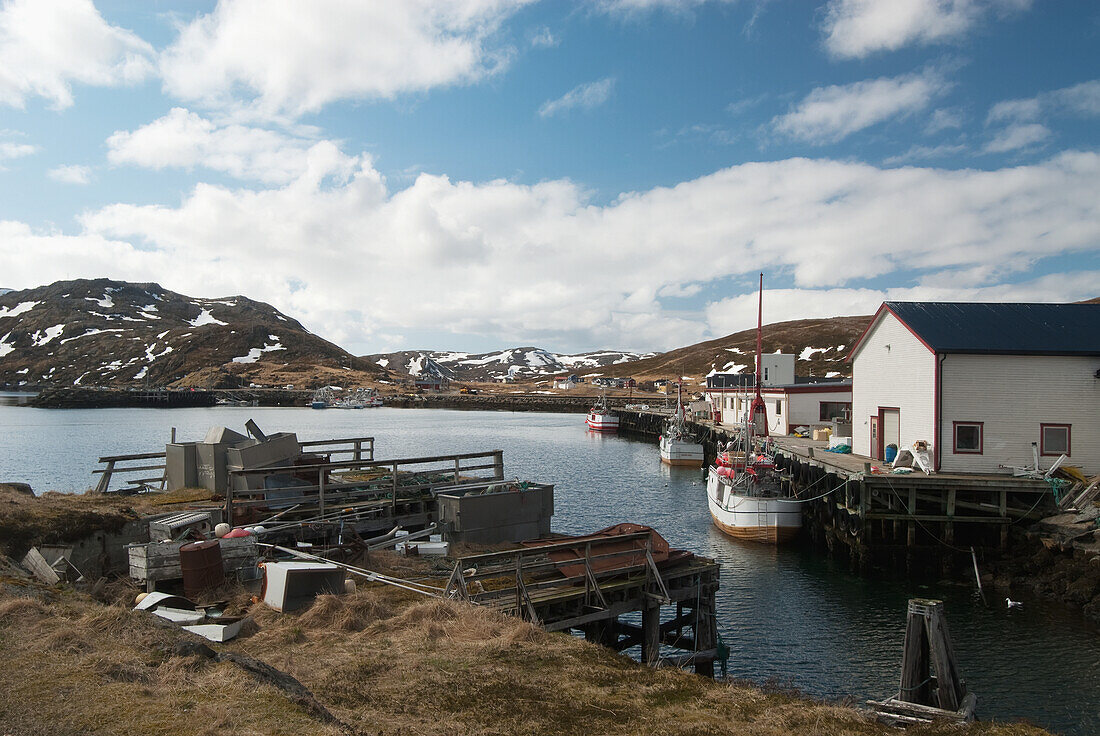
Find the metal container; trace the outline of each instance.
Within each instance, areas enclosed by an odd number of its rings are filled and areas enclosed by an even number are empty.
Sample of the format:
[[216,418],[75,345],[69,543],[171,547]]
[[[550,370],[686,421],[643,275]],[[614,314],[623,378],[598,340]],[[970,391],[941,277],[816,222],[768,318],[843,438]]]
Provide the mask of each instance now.
[[220,544],[217,539],[183,545],[179,551],[181,568],[185,594],[189,598],[195,598],[204,591],[222,585],[224,581],[224,571]]

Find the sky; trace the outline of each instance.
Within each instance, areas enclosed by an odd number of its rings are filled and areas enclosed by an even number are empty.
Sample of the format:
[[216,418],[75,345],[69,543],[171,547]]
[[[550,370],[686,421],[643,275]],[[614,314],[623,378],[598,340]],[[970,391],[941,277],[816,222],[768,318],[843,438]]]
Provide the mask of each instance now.
[[242,295],[270,303],[356,355],[412,348],[480,352],[526,344],[564,353],[598,349],[667,350],[754,326],[758,273],[765,273],[764,321],[872,313],[883,300],[1072,301],[1100,296],[1100,5],[1092,0],[577,0],[308,0],[137,1],[0,0],[0,287],[24,289],[65,279],[104,277],[149,283],[200,298]]

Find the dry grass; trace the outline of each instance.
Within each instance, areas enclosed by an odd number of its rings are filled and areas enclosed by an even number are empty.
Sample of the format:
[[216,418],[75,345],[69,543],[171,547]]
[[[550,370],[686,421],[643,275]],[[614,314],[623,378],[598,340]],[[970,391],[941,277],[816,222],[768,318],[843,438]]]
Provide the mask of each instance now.
[[67,542],[82,539],[96,532],[114,532],[144,514],[161,513],[169,506],[207,502],[213,498],[213,494],[203,489],[185,489],[169,493],[144,494],[139,496],[121,496],[90,493],[78,494],[47,492],[37,496],[25,495],[0,483],[0,553],[14,557],[21,557],[32,545]]
[[[297,678],[350,731],[377,734],[663,734],[887,734],[897,733],[871,722],[852,709],[813,702],[787,692],[764,690],[745,683],[720,684],[675,670],[652,670],[576,638],[545,632],[529,624],[459,603],[430,599],[391,589],[363,587],[352,596],[320,596],[313,606],[296,615],[279,614],[259,604],[250,607],[254,624],[247,635],[215,649],[249,655]],[[7,695],[0,703],[0,733],[204,733],[323,734],[339,732],[338,726],[320,719],[280,689],[260,682],[235,664],[179,654],[178,642],[191,637],[149,615],[129,611],[130,590],[121,588],[125,601],[107,606],[71,593],[51,602],[0,592],[0,686]],[[1021,736],[1046,732],[1026,726],[981,724],[967,733]],[[933,726],[909,733],[942,734],[961,732],[957,727]],[[248,595],[238,590],[233,602],[244,606]]]

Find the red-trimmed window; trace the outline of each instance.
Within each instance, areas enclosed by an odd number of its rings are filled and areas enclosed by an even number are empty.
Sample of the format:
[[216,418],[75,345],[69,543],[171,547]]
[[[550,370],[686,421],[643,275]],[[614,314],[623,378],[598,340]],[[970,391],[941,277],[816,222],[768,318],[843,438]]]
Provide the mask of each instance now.
[[955,421],[953,425],[953,453],[958,454],[983,454],[984,446],[984,422],[961,422]]
[[1070,455],[1071,445],[1071,424],[1051,424],[1041,423],[1040,428],[1040,454],[1046,456]]

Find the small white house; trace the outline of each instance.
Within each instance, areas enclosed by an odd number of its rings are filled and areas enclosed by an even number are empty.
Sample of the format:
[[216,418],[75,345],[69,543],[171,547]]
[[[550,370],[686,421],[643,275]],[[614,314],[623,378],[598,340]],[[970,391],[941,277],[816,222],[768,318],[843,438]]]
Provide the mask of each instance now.
[[1001,473],[1033,464],[1033,446],[1039,451],[1041,467],[1047,467],[1062,453],[1089,475],[1100,472],[1100,304],[1058,304],[885,302],[848,356],[853,368],[853,452],[881,460],[888,444],[907,447],[919,439],[930,443],[936,469],[947,472]]
[[[852,381],[814,378],[794,377],[792,372],[788,383],[777,385],[762,381],[761,393],[767,412],[769,435],[788,435],[797,427],[812,427],[831,423],[835,418],[845,423],[850,420],[852,405]],[[712,405],[715,420],[727,425],[734,425],[742,421],[748,412],[754,393],[754,374],[713,374],[707,377],[705,398]],[[788,377],[780,372],[781,379]],[[769,371],[769,377],[777,375]]]
[[564,379],[555,379],[553,385],[554,389],[573,390],[577,385],[575,381],[569,378]]

